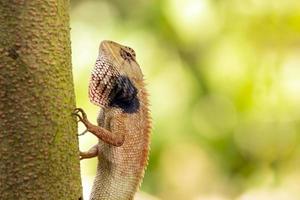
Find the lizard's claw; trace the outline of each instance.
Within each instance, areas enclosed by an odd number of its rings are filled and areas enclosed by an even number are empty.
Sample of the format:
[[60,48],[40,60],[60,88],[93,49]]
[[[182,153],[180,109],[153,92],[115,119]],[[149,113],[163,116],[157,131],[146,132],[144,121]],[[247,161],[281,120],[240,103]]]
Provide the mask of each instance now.
[[[74,110],[72,114],[79,118],[78,122],[82,122],[87,128],[88,121],[87,116],[83,109],[79,108],[78,108],[74,109]],[[84,135],[87,131],[88,133],[88,129],[85,130],[85,131],[80,134],[77,135],[79,136]]]
[[83,155],[84,153],[80,151],[78,152],[80,152],[79,157],[80,160],[84,159]]
[[77,136],[81,136],[88,132],[87,128],[86,130],[79,134],[77,134]]
[[84,113],[83,109],[79,108],[78,108],[74,109],[74,110],[72,114],[79,118],[78,122],[80,122],[80,121],[84,123],[86,126],[86,124],[88,120],[87,121],[87,116],[85,112]]
[[81,108],[76,108],[75,110],[74,108],[73,114],[77,116],[78,116],[81,121],[86,120],[87,120],[87,116],[83,109]]

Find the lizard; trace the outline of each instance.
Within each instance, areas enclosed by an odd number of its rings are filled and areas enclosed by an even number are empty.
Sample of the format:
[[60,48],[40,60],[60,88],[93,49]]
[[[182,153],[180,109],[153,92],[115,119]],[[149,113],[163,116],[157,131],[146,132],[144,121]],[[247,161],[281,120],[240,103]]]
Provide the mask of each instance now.
[[135,51],[131,48],[112,41],[105,40],[100,43],[99,54],[92,72],[89,84],[89,100],[101,108],[97,120],[98,125],[94,125],[87,119],[87,115],[82,108],[75,108],[74,113],[85,126],[86,131],[93,134],[100,139],[97,144],[87,151],[83,152],[80,151],[80,159],[85,159],[94,157],[98,157],[98,163],[97,170],[92,189],[90,200],[132,200],[142,181],[148,161],[151,129],[151,119],[147,93],[143,74],[139,65],[136,60],[136,56]]

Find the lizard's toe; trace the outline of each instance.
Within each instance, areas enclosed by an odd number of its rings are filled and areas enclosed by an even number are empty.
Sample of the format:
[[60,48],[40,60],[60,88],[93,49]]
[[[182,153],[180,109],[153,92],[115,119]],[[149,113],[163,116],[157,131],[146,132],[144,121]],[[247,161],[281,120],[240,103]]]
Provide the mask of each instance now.
[[86,130],[79,134],[77,135],[80,136],[81,136],[88,132],[87,128]]
[[85,119],[87,118],[87,116],[83,109],[81,108],[75,108],[73,112],[73,113],[78,115],[81,114],[82,118]]

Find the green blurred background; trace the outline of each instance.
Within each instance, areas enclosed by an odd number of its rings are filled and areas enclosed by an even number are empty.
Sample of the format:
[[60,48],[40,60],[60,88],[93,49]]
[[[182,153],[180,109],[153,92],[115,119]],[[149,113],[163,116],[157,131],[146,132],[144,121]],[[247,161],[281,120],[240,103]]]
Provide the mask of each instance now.
[[[300,200],[300,139],[299,135],[300,127],[300,0],[128,0],[71,0],[71,32],[74,79],[78,106],[86,110],[91,119],[95,124],[98,108],[89,102],[87,93],[89,77],[98,53],[98,47],[101,40],[108,39],[130,46],[136,51],[138,60],[145,75],[150,93],[151,107],[153,119],[153,129],[150,159],[142,187],[136,199],[191,200]],[[84,192],[87,197],[95,174],[97,159],[81,161]],[[80,149],[86,150],[97,142],[96,138],[90,134],[80,137]],[[85,128],[80,124],[80,132]]]

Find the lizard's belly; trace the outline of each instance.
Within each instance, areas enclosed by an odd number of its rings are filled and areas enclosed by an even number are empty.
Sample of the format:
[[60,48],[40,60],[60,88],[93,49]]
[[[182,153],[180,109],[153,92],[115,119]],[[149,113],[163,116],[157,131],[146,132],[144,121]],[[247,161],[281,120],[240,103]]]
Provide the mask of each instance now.
[[[141,113],[133,114],[123,118],[122,124],[112,124],[111,120],[115,117],[111,111],[105,111],[103,116],[98,121],[99,125],[110,131],[114,134],[118,134],[120,129],[125,135],[125,142],[119,147],[110,145],[100,140],[98,144],[98,160],[99,160],[97,172],[93,189],[92,199],[95,200],[101,199],[112,200],[131,200],[139,186],[142,179],[147,162],[149,146],[149,132],[147,128],[147,124],[142,126],[142,123],[138,123],[132,124],[132,121],[139,122],[141,118],[144,118]],[[122,126],[117,129],[119,131],[114,131],[115,126]],[[131,126],[127,126],[128,123]]]
[[[103,163],[107,166],[116,170],[124,175],[129,174],[136,174],[143,170],[145,166],[148,154],[148,150],[149,136],[140,123],[130,125],[130,127],[123,126],[121,129],[125,135],[125,139],[124,144],[118,147],[99,141],[99,161]],[[104,128],[111,131],[115,134],[119,134],[111,129],[111,120],[113,117],[112,113],[108,111],[105,114],[103,122]],[[141,118],[141,113],[137,113],[123,118],[123,124],[131,124],[130,121],[138,121],[139,118]]]
[[143,142],[139,142],[133,141],[128,139],[127,137],[123,145],[119,147],[116,147],[105,143],[101,141],[99,141],[99,146],[100,152],[98,156],[100,166],[102,163],[109,170],[114,170],[119,173],[121,173],[124,177],[124,175],[128,175],[140,173],[144,168],[144,160],[146,160],[148,155],[147,153],[145,154],[144,146]]
[[[129,200],[133,199],[133,197],[140,184],[141,179],[143,175],[145,166],[146,165],[142,158],[141,153],[143,150],[140,145],[132,146],[132,143],[128,142],[119,147],[112,146],[100,141],[99,144],[99,148],[102,148],[98,158],[99,160],[97,172],[97,177],[94,181],[99,181],[99,185],[94,184],[94,196],[100,197],[98,199],[121,200]],[[109,198],[105,195],[109,194],[111,196]]]

